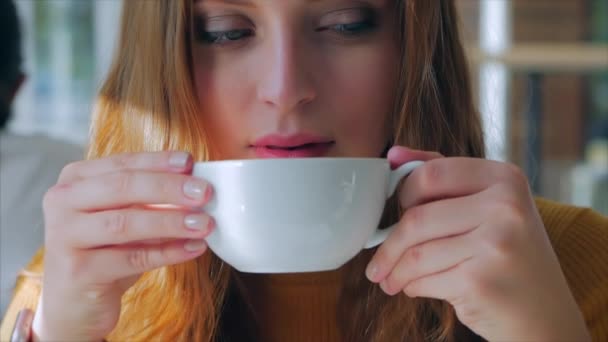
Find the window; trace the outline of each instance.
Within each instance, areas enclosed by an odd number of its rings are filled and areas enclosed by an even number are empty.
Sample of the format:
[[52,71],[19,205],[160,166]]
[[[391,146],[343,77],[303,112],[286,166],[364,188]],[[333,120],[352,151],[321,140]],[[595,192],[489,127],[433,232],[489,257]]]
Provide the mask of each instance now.
[[102,78],[110,63],[115,42],[120,14],[120,0],[96,0],[92,1],[70,0],[17,0],[16,3],[21,22],[24,69],[27,79],[14,104],[14,118],[9,129],[22,133],[41,133],[81,144],[86,142],[93,100]]

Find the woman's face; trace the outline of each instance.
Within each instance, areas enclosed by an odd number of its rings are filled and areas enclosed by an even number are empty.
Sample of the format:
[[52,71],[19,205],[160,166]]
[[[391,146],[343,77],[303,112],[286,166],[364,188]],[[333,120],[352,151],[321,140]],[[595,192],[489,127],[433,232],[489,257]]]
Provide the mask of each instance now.
[[398,46],[396,42],[393,2],[389,0],[200,0],[195,3],[196,18],[195,22],[194,69],[197,94],[203,110],[202,117],[213,145],[222,159],[337,156],[342,157],[380,157],[391,135],[388,121],[392,109],[398,73]]

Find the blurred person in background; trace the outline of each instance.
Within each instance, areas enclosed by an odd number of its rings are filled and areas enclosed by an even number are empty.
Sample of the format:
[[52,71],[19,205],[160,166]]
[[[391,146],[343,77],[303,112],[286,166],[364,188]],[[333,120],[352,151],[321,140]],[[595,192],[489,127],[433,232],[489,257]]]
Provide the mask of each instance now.
[[12,0],[0,0],[0,41],[2,45],[0,52],[0,262],[0,313],[4,313],[13,291],[16,276],[26,265],[32,254],[43,244],[44,236],[42,213],[42,197],[46,190],[55,183],[63,166],[70,162],[81,158],[83,153],[80,147],[44,136],[23,136],[8,131],[8,124],[12,116],[11,105],[26,77],[21,68],[23,57],[21,53],[21,37],[16,9]]

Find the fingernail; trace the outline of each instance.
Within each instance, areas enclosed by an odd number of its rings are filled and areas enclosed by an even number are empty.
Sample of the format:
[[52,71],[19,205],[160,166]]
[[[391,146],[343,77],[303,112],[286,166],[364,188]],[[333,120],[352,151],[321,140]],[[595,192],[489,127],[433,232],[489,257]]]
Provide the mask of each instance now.
[[376,281],[376,277],[378,272],[378,269],[375,263],[370,263],[367,268],[366,271],[366,275],[369,280],[373,282]]
[[184,168],[187,164],[190,156],[188,153],[182,152],[175,152],[173,153],[172,153],[169,160],[169,164],[171,167],[178,168]]
[[200,251],[206,248],[207,246],[205,240],[189,240],[184,244],[184,249],[189,252],[195,252]]
[[387,294],[390,295],[392,294],[390,289],[388,285],[386,280],[383,280],[379,285],[382,290]]
[[202,200],[206,197],[207,186],[201,181],[191,179],[184,184],[183,189],[184,194],[190,198],[196,200]]
[[213,194],[213,188],[210,186],[206,186],[206,188],[204,196],[205,201],[209,201],[211,198]]
[[190,229],[192,230],[196,230],[201,231],[208,228],[209,224],[209,220],[207,216],[198,214],[193,214],[185,217],[184,222],[185,226]]

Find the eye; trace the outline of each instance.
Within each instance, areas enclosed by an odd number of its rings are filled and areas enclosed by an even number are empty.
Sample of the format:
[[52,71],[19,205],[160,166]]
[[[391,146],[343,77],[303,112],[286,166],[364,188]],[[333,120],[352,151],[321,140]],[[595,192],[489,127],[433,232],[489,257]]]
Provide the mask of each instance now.
[[336,35],[349,37],[361,35],[371,32],[378,26],[377,15],[373,9],[367,8],[352,8],[348,9],[335,11],[329,13],[322,18],[316,31],[321,32],[327,31]]
[[195,27],[196,37],[199,42],[206,45],[226,45],[241,42],[251,37],[255,34],[255,27],[251,21],[247,18],[239,15],[223,15],[206,18],[202,16],[195,18]]
[[338,24],[325,28],[340,34],[349,36],[363,34],[372,31],[375,27],[375,22],[369,21],[354,22],[352,23]]
[[226,44],[237,41],[245,39],[249,37],[253,36],[254,32],[252,29],[232,29],[234,30],[218,31],[204,31],[200,32],[199,37],[200,41],[206,44],[215,44],[219,45]]

